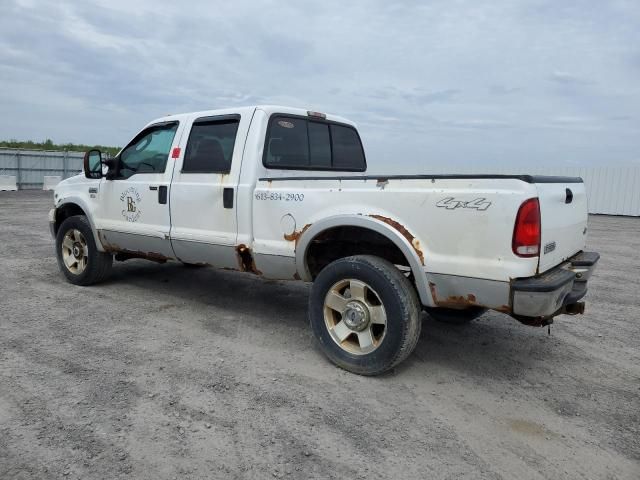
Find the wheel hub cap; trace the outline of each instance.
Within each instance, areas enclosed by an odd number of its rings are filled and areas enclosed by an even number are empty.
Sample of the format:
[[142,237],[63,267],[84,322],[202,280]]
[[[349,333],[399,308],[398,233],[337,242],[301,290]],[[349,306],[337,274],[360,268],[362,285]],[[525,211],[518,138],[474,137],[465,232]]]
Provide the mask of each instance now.
[[65,234],[62,241],[61,252],[62,260],[68,271],[76,275],[81,274],[87,266],[88,262],[88,249],[85,237],[82,234],[78,229],[70,229]]
[[333,341],[342,349],[350,354],[361,355],[369,354],[379,347],[383,341],[386,334],[387,316],[379,295],[368,284],[361,280],[352,278],[346,278],[338,281],[330,287],[325,297],[323,311],[325,325]]
[[362,331],[369,325],[369,317],[368,310],[365,305],[357,301],[351,301],[346,306],[343,316],[343,319],[348,328],[354,331]]

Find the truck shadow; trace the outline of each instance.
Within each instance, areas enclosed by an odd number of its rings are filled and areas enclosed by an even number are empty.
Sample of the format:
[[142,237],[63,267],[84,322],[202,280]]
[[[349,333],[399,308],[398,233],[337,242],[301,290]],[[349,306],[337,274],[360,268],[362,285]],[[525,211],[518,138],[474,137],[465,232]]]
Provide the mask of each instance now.
[[[314,347],[307,319],[307,307],[310,285],[299,282],[264,280],[255,275],[207,268],[188,268],[178,264],[156,265],[148,262],[135,260],[116,264],[108,286],[116,289],[123,284],[140,290],[140,294],[147,290],[160,300],[158,309],[187,304],[202,313],[205,328],[223,335],[233,336],[238,329],[266,329],[285,332],[301,340],[296,347],[288,344],[287,348],[309,349]],[[423,312],[422,333],[414,354],[397,369],[396,373],[416,369],[430,376],[440,368],[452,369],[479,377],[513,379],[525,375],[526,370],[554,362],[561,362],[564,355],[569,355],[564,348],[557,348],[562,341],[552,335],[547,336],[547,329],[524,326],[508,316],[495,312],[489,312],[467,325],[451,325],[437,322]]]

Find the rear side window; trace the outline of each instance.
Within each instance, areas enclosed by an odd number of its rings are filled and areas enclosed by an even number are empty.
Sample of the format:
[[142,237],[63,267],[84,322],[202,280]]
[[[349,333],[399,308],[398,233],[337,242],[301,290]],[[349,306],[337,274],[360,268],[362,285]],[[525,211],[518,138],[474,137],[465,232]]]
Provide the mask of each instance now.
[[237,131],[239,123],[239,118],[206,118],[196,120],[192,126],[187,145],[182,169],[183,173],[228,173],[231,168],[231,164]]
[[363,149],[358,133],[353,127],[320,120],[289,116],[277,115],[270,119],[265,145],[263,160],[264,165],[268,168],[281,169],[356,171],[363,171],[367,168]]

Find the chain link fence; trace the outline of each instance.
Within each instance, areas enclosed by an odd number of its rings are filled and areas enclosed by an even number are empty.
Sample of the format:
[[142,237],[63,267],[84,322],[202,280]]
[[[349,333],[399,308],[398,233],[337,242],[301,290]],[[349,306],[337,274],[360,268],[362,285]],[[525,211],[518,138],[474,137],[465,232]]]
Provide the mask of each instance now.
[[32,150],[0,148],[0,175],[15,176],[18,190],[31,189],[43,189],[44,176],[59,176],[62,180],[82,172],[84,152]]

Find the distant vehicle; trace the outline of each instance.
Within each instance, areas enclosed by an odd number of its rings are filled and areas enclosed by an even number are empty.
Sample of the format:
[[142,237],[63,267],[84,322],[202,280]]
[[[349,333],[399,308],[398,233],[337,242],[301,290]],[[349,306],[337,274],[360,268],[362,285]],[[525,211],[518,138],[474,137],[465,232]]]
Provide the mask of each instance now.
[[264,278],[313,282],[309,303],[309,317],[314,336],[330,361],[357,374],[376,375],[395,367],[413,351],[421,331],[421,310],[441,321],[466,323],[490,309],[507,314],[528,325],[548,325],[556,315],[583,313],[587,283],[600,256],[584,250],[587,231],[587,206],[583,179],[521,175],[368,175],[363,147],[354,123],[336,116],[287,107],[261,106],[166,116],[147,124],[115,158],[105,159],[96,149],[85,154],[84,173],[58,184],[49,218],[60,268],[70,283],[89,286],[105,279],[115,260],[140,258],[161,262],[169,260],[253,273]]

